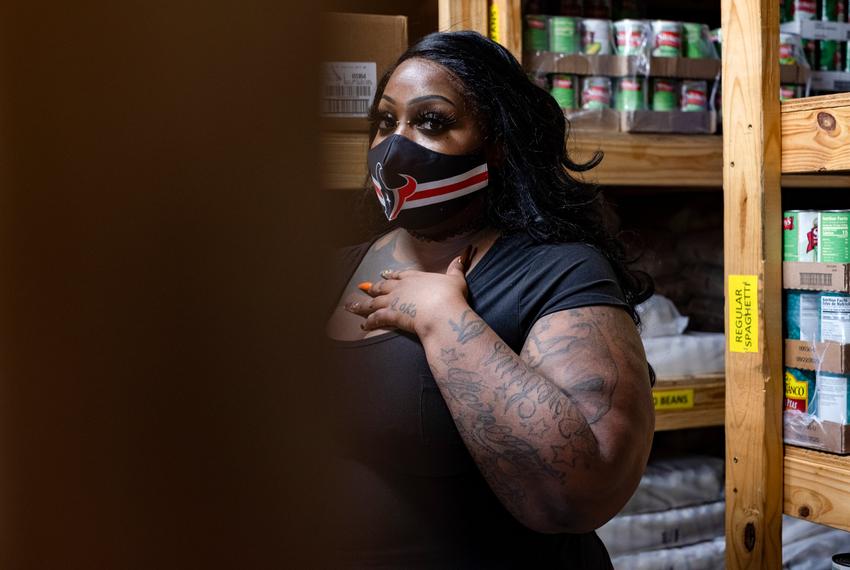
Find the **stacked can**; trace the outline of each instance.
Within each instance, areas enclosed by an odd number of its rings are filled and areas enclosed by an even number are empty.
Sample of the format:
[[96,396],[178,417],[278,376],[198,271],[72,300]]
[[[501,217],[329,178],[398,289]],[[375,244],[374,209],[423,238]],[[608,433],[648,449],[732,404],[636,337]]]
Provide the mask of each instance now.
[[652,78],[652,88],[651,109],[654,111],[674,111],[678,109],[679,103],[679,85],[677,81],[673,79],[661,78]]
[[695,23],[683,23],[684,37],[684,49],[685,57],[690,58],[715,58],[716,54],[710,39],[710,33],[707,25]]
[[614,25],[616,44],[616,53],[619,55],[640,55],[645,53],[650,44],[651,38],[651,28],[648,22],[640,20],[626,19],[615,22]]
[[523,46],[526,51],[545,51],[549,49],[548,16],[535,14],[530,14],[525,16],[525,27],[523,41]]
[[779,60],[781,64],[790,65],[796,65],[800,63],[799,56],[802,51],[802,46],[801,37],[797,34],[792,33],[780,32],[779,37],[780,44],[779,47]]
[[651,22],[653,37],[653,46],[652,55],[655,57],[681,57],[682,53],[682,48],[683,24],[679,22],[660,20],[656,20]]
[[790,261],[832,263],[850,263],[850,210],[815,211],[811,210],[790,210],[783,213],[783,261]]
[[682,80],[681,97],[681,110],[687,112],[708,111],[708,82],[704,80]]
[[557,74],[552,76],[552,85],[550,93],[558,103],[561,108],[565,110],[576,110],[576,91],[577,81],[575,75]]
[[614,98],[617,111],[637,111],[646,109],[646,79],[641,77],[631,77],[617,79]]
[[611,85],[611,79],[607,77],[596,76],[582,77],[581,104],[581,109],[586,110],[597,110],[611,107],[612,92]]
[[818,262],[818,238],[820,222],[820,212],[809,210],[790,210],[783,213],[783,261],[789,261]]
[[575,54],[579,52],[579,18],[563,16],[553,16],[548,19],[549,41],[549,51],[567,54]]
[[780,85],[780,101],[785,101],[802,97],[802,86],[798,85]]
[[612,23],[610,20],[596,19],[585,19],[581,21],[582,53],[590,55],[608,55],[613,52],[612,29]]

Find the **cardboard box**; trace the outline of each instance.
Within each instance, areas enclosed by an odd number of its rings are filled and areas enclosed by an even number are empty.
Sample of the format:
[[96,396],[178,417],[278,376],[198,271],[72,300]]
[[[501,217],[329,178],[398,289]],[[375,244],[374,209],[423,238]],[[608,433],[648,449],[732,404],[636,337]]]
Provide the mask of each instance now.
[[829,40],[847,41],[850,40],[850,23],[813,20],[806,21],[795,21],[782,23],[780,27],[782,32],[793,33],[800,35],[804,39]]
[[814,342],[785,339],[785,365],[790,368],[829,372],[840,374],[850,374],[850,345],[831,342]]
[[850,73],[839,71],[811,71],[811,89],[816,91],[839,92],[850,91]]
[[815,449],[845,455],[850,454],[850,426],[827,421],[821,421],[815,416],[799,412],[793,412],[786,411],[783,416],[784,422],[784,442],[806,448]]
[[321,97],[322,126],[327,131],[368,132],[368,108],[374,96],[378,82],[384,74],[407,48],[407,18],[403,16],[391,16],[364,14],[330,13],[323,16],[322,24],[327,43],[323,56],[324,75]]
[[850,293],[850,264],[799,262],[783,261],[783,288],[813,291],[822,291]]
[[537,52],[524,55],[525,68],[529,71],[541,74],[560,73],[582,75],[617,77],[651,76],[656,77],[672,77],[686,79],[699,79],[712,80],[717,78],[721,70],[721,61],[717,59],[659,58],[651,58],[648,66],[645,58],[634,56],[563,54],[548,52]]
[[570,129],[586,131],[594,131],[617,132],[620,130],[620,114],[615,110],[607,108],[596,110],[584,110],[566,111],[566,117],[569,123]]
[[715,111],[699,111],[695,112],[673,111],[621,111],[621,131],[639,133],[668,133],[691,134],[715,134],[717,127],[717,116]]
[[806,85],[812,72],[809,67],[797,65],[788,65],[782,64],[780,67],[780,84],[791,84]]

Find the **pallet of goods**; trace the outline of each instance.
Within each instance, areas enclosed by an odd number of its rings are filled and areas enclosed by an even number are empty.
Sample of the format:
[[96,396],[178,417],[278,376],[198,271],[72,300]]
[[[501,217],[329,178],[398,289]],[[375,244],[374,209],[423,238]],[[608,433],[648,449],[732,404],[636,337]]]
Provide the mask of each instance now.
[[580,18],[573,14],[550,15],[525,14],[524,63],[532,78],[555,97],[575,128],[614,131],[668,133],[714,133],[717,124],[714,100],[716,93],[715,81],[720,71],[720,64],[707,27],[701,24],[630,19]]
[[850,302],[850,210],[825,211],[793,210],[783,214],[783,287],[785,291],[785,406],[784,422],[786,443],[842,454],[850,454]]

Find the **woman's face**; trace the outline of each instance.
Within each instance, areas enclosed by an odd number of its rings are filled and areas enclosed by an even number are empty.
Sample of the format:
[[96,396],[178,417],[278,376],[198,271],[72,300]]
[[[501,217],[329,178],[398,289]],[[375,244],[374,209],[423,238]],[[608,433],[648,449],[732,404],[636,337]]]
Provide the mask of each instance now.
[[447,70],[438,64],[419,58],[412,58],[399,65],[389,79],[377,108],[377,133],[371,147],[376,146],[393,134],[401,135],[435,152],[453,155],[471,154],[482,147],[481,132],[468,109],[463,97],[455,86],[455,82]]

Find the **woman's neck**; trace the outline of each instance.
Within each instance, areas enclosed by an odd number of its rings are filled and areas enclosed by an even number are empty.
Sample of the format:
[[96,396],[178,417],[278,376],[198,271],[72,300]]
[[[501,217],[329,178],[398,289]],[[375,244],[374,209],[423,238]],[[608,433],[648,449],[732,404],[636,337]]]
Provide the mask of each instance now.
[[433,241],[420,238],[402,229],[397,230],[396,258],[400,260],[408,260],[425,271],[441,272],[445,270],[452,259],[462,254],[469,245],[476,247],[483,253],[495,239],[498,235],[498,231],[488,227],[458,234],[439,241]]

